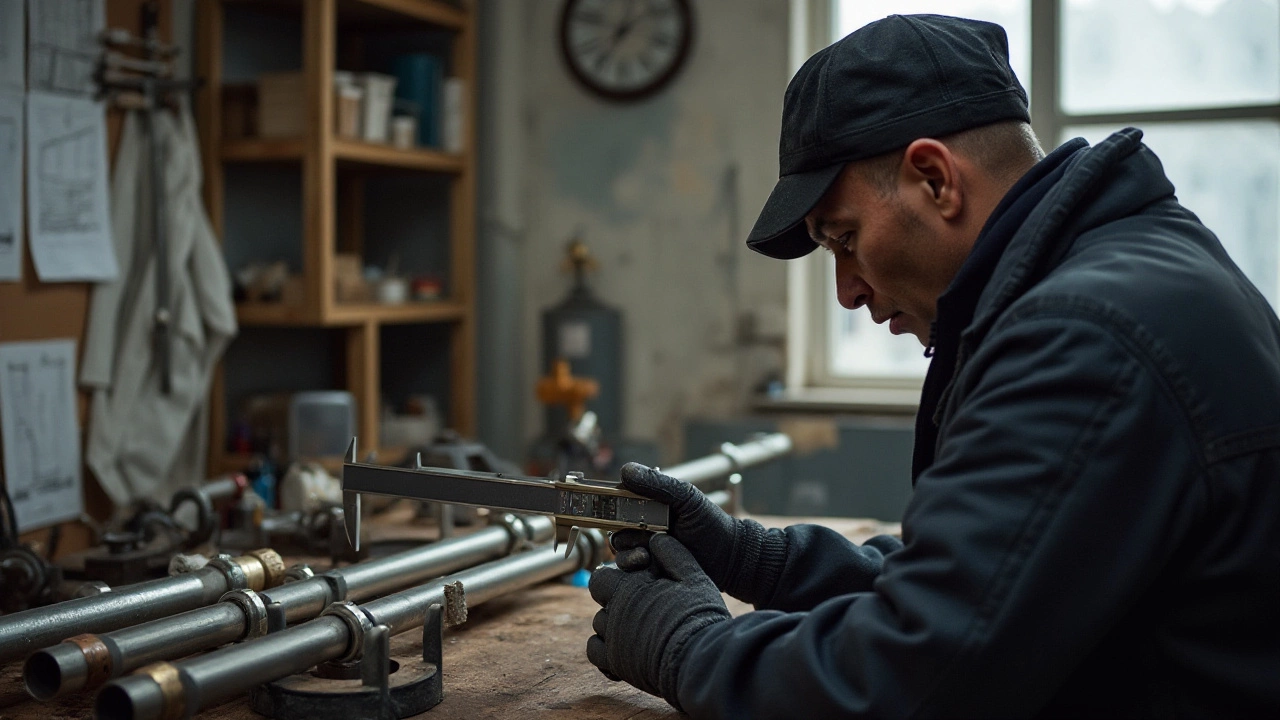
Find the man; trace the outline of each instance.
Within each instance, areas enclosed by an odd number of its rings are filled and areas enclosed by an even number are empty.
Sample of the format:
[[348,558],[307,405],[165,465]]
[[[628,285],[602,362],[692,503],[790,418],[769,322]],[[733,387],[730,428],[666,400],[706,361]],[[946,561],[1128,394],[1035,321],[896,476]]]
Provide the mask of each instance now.
[[[869,25],[811,58],[791,82],[784,101],[780,179],[747,243],[771,258],[795,258],[821,246],[835,254],[839,301],[850,309],[866,306],[876,321],[918,336],[934,355],[920,402],[913,473],[915,493],[903,520],[902,542],[880,537],[859,548],[816,525],[773,530],[727,516],[689,486],[634,464],[623,469],[624,487],[672,505],[670,535],[617,534],[618,567],[597,570],[590,591],[602,606],[586,649],[593,664],[699,718],[1107,716],[1280,716],[1280,321],[1210,232],[1177,201],[1157,159],[1130,128],[1091,148],[1078,139],[1043,157],[1029,130],[1026,97],[1008,65],[1005,33],[996,25],[939,16],[895,16]],[[719,591],[755,604],[758,611],[731,619]]]

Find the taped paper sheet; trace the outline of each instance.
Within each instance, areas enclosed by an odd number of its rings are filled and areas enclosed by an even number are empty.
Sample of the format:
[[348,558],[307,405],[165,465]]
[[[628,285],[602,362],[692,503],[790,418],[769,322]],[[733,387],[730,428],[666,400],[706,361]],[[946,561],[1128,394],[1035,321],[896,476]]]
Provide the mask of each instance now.
[[13,504],[20,532],[78,517],[82,511],[80,439],[76,421],[75,344],[73,339],[0,344],[0,437],[4,445],[4,468],[7,489]]
[[28,80],[30,90],[53,90],[80,94],[86,96],[92,95],[97,88],[93,78],[95,66],[102,49],[98,38],[105,25],[104,6],[102,0],[40,0],[27,4],[29,24]]
[[25,20],[25,0],[0,0],[0,91],[10,90],[20,93],[25,89]]
[[23,238],[22,178],[23,121],[24,117],[23,95],[0,90],[0,282],[21,280]]
[[33,92],[27,98],[27,188],[30,246],[37,274],[42,281],[103,281],[115,279],[118,271],[109,219],[104,107],[100,102],[70,96]]

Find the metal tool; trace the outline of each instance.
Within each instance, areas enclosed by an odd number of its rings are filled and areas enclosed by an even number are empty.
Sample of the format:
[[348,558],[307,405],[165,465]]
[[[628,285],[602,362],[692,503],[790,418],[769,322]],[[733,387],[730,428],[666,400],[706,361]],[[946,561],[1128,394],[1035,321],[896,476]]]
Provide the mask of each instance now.
[[366,493],[419,500],[497,508],[514,512],[552,515],[556,525],[556,543],[567,541],[566,553],[574,546],[580,528],[611,530],[634,528],[661,531],[667,529],[669,513],[666,505],[621,489],[618,482],[590,480],[571,474],[563,480],[515,476],[507,474],[423,467],[418,459],[413,468],[388,467],[358,462],[354,437],[348,449],[342,477],[347,536],[353,548],[359,549],[361,494]]

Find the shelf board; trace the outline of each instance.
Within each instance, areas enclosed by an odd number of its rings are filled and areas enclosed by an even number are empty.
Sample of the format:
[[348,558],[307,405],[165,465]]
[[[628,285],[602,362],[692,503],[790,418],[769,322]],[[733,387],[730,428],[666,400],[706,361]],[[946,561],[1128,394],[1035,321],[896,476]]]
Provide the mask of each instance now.
[[[465,165],[462,156],[425,148],[401,149],[389,145],[346,139],[334,138],[332,146],[334,158],[340,161],[372,166],[392,167],[452,174],[460,173]],[[305,156],[305,144],[302,138],[247,138],[227,141],[223,143],[221,154],[223,160],[229,162],[264,162],[299,161]]]
[[461,173],[464,164],[461,156],[425,148],[399,149],[389,145],[335,138],[332,144],[334,156],[337,160],[370,165],[396,167],[452,174]]
[[339,16],[344,19],[383,21],[405,16],[424,22],[452,30],[460,30],[468,24],[468,13],[457,6],[442,0],[339,0]]
[[236,307],[238,321],[245,326],[346,326],[359,325],[369,322],[389,324],[445,322],[456,321],[465,317],[467,311],[462,303],[450,301],[417,301],[394,305],[374,303],[345,303],[335,305],[324,319],[320,320],[305,307],[272,303],[238,303]]
[[308,312],[306,307],[279,303],[264,303],[243,302],[236,304],[237,319],[240,324],[248,326],[283,326],[318,325],[314,320],[314,315]]
[[409,302],[393,305],[370,303],[337,304],[330,311],[325,324],[336,325],[358,324],[370,321],[383,324],[441,322],[457,321],[465,317],[467,311],[462,303],[450,301],[430,301],[428,302]]
[[305,145],[301,138],[247,138],[224,141],[221,154],[224,161],[241,162],[261,162],[301,160],[305,153]]

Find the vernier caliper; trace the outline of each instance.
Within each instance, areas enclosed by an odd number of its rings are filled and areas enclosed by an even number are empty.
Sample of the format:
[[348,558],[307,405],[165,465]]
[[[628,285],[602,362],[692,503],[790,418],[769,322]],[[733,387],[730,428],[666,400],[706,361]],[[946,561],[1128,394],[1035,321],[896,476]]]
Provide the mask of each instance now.
[[361,494],[372,494],[425,501],[476,506],[517,512],[553,515],[557,527],[556,542],[567,541],[566,555],[575,543],[579,528],[610,530],[636,528],[658,531],[667,530],[670,509],[666,505],[621,489],[618,482],[585,479],[574,473],[562,480],[421,466],[421,455],[417,456],[411,469],[357,462],[356,442],[353,438],[346,454],[342,473],[345,525],[348,540],[354,550],[359,550],[361,507]]

